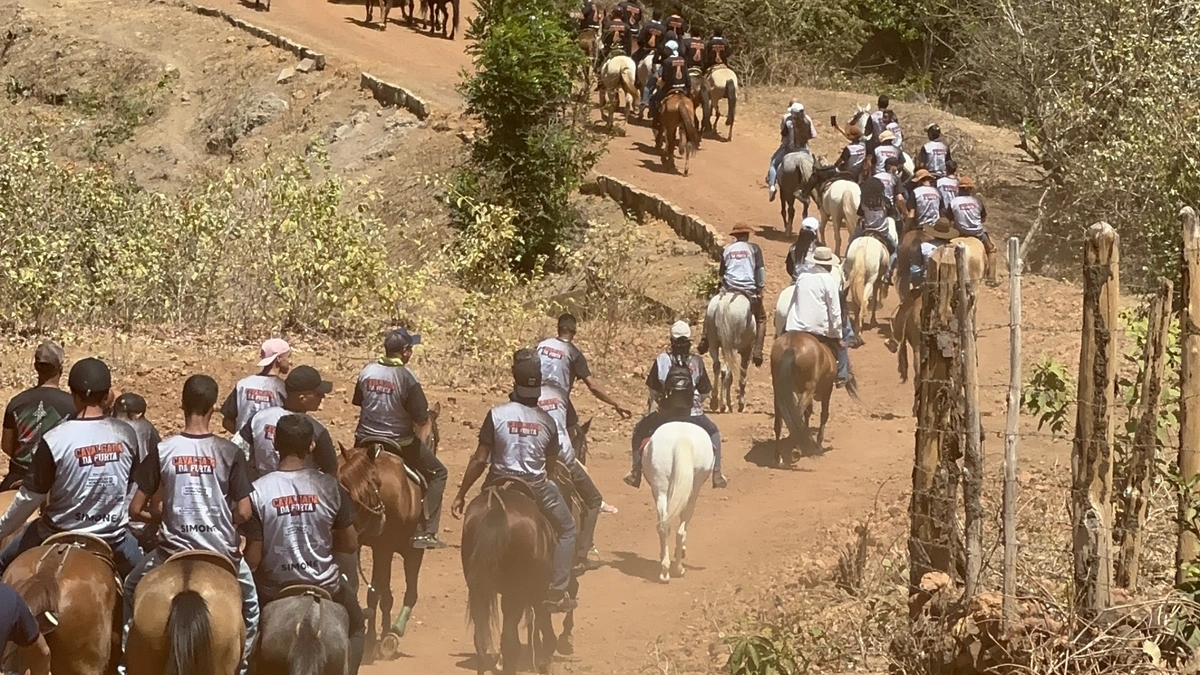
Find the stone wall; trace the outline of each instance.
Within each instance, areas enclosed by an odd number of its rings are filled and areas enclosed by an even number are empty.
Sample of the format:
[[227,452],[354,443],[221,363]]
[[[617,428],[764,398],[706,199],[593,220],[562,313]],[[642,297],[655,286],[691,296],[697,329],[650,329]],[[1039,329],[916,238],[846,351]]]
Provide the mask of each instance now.
[[612,177],[600,174],[595,179],[600,192],[621,204],[624,209],[640,215],[644,214],[664,221],[682,238],[699,246],[715,260],[720,260],[726,237],[709,224],[695,216],[685,213],[661,196],[642,190],[631,184]]
[[181,5],[190,11],[201,15],[222,18],[232,25],[277,47],[291,52],[301,59],[311,59],[314,63],[314,70],[323,70],[326,63],[326,56],[288,38],[276,34],[266,29],[247,22],[220,9],[191,4],[186,2]]
[[381,105],[388,106],[393,105],[406,108],[421,120],[429,117],[429,109],[425,101],[402,87],[382,80],[364,71],[361,75],[361,86],[372,91],[375,98]]

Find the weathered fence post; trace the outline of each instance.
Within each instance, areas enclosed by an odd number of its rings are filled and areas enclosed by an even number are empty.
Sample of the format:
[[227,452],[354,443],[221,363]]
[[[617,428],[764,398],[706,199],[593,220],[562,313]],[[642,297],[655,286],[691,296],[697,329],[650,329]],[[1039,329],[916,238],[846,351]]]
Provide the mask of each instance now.
[[1112,571],[1112,492],[1114,427],[1112,413],[1117,365],[1117,353],[1119,289],[1119,236],[1108,223],[1097,223],[1088,229],[1084,252],[1084,285],[1083,324],[1078,385],[1076,427],[1072,459],[1073,479],[1072,499],[1075,605],[1084,616],[1094,615],[1109,606],[1111,599]]
[[1160,277],[1158,291],[1151,303],[1143,356],[1142,379],[1140,383],[1138,421],[1129,465],[1119,497],[1122,501],[1122,517],[1117,534],[1120,547],[1115,569],[1116,585],[1136,592],[1139,581],[1141,551],[1149,496],[1152,485],[1157,444],[1162,381],[1165,373],[1165,353],[1171,321],[1172,282]]
[[1017,493],[1018,431],[1022,382],[1021,341],[1021,278],[1023,264],[1020,257],[1020,242],[1015,236],[1008,241],[1010,312],[1010,378],[1007,401],[1004,467],[1003,504],[1003,529],[1004,551],[1003,574],[1003,611],[1006,623],[1016,620],[1016,564],[1018,545],[1016,533]]
[[915,460],[913,470],[913,489],[910,506],[910,532],[909,545],[911,590],[916,590],[924,573],[938,571],[953,575],[958,552],[954,530],[958,474],[956,462],[961,453],[961,392],[956,365],[958,347],[953,305],[957,273],[953,248],[941,247],[931,256],[924,285],[920,343]]
[[975,289],[969,274],[966,247],[960,244],[955,247],[957,282],[957,302],[956,315],[960,346],[964,395],[965,437],[964,468],[965,532],[966,566],[965,593],[967,598],[975,597],[982,568],[983,511],[982,504],[983,461],[976,338],[975,303]]
[[[1180,318],[1181,328],[1181,369],[1178,464],[1181,478],[1189,485],[1200,472],[1200,222],[1191,206],[1181,210],[1183,267],[1181,285],[1183,300],[1183,311]],[[1195,535],[1179,525],[1176,558],[1176,582],[1185,582],[1184,566],[1193,562],[1200,553]],[[1181,523],[1190,509],[1192,498],[1191,490],[1181,490],[1178,517]]]

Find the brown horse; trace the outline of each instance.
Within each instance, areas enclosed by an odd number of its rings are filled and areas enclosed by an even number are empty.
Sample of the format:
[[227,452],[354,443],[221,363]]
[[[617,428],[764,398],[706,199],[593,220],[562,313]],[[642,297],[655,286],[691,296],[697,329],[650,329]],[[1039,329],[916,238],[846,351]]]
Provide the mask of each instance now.
[[662,163],[673,171],[675,167],[674,158],[679,132],[681,128],[684,135],[682,151],[684,162],[683,175],[688,176],[690,158],[697,151],[700,141],[700,137],[696,122],[695,106],[690,98],[681,92],[670,92],[660,104],[658,119],[655,129],[656,149],[662,151]]
[[[897,364],[901,382],[908,382],[909,366],[909,347],[913,350],[914,356],[919,359],[921,314],[923,310],[923,293],[912,292],[900,305],[892,321],[891,336],[887,345],[890,350],[897,353]],[[913,413],[916,414],[916,375],[919,371],[919,364],[914,364],[914,402]]]
[[378,4],[380,9],[381,21],[379,29],[385,32],[388,25],[388,17],[393,5],[393,0],[365,0],[366,10],[366,16],[365,23],[369,25],[373,22],[373,13],[375,5]]
[[[813,334],[801,332],[785,332],[776,338],[771,351],[771,365],[775,410],[775,459],[778,466],[794,464],[797,459],[790,448],[785,458],[780,446],[781,428],[785,422],[789,433],[789,441],[795,438],[803,456],[806,445],[812,443],[810,421],[814,402],[821,402],[820,424],[812,451],[822,451],[825,430],[829,414],[829,403],[837,372],[837,355]],[[858,398],[853,378],[847,384],[847,390],[853,398]]]
[[[517,479],[488,483],[465,509],[462,542],[462,564],[468,588],[468,619],[473,628],[477,675],[496,669],[492,649],[493,630],[497,622],[497,601],[501,611],[501,630],[500,669],[506,675],[517,672],[517,662],[521,652],[520,621],[525,618],[532,663],[539,672],[547,672],[555,650],[565,655],[573,652],[573,611],[565,615],[563,636],[556,636],[551,616],[544,606],[550,580],[555,533],[550,523],[541,513],[528,487]],[[552,475],[568,502],[577,523],[580,514],[578,498],[559,464]],[[573,578],[569,590],[572,597],[578,593],[578,581]]]
[[170,558],[144,576],[137,585],[133,608],[133,618],[126,647],[126,661],[129,675],[193,674],[198,675],[237,675],[246,640],[242,595],[235,568],[227,558],[207,551],[185,551]]
[[86,535],[63,533],[50,538],[42,545],[22,553],[6,570],[2,579],[20,594],[36,618],[51,652],[51,671],[56,675],[103,675],[113,672],[119,662],[121,618],[121,588],[112,564],[111,550],[103,541]]
[[430,15],[430,34],[441,32],[443,38],[454,40],[460,25],[460,0],[428,0]]
[[[370,439],[362,444],[366,447],[342,448],[343,461],[337,478],[355,502],[360,545],[372,549],[372,574],[368,586],[366,616],[367,632],[364,660],[390,659],[399,654],[399,638],[404,636],[407,624],[418,598],[418,580],[425,551],[411,546],[411,540],[423,516],[423,493],[421,487],[406,471],[403,458],[386,448],[387,441]],[[390,620],[394,602],[391,584],[392,559],[397,552],[403,559],[406,585],[402,608],[394,624]],[[436,420],[441,408],[439,402],[430,412],[432,423],[427,441],[432,443],[435,453],[439,439]],[[377,608],[381,619],[381,640],[377,645],[376,616]],[[356,578],[351,569],[345,575],[352,579]]]

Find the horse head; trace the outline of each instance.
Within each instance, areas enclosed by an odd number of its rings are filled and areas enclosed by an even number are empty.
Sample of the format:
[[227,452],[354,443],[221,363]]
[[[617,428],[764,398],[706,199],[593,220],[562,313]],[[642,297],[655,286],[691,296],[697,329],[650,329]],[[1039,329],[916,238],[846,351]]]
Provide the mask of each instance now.
[[867,138],[867,122],[870,118],[871,111],[869,107],[861,104],[856,106],[855,112],[852,115],[849,123],[858,127],[864,140]]
[[587,435],[593,420],[589,419],[588,421],[577,425],[573,428],[569,430],[570,440],[576,456],[579,461],[586,464],[588,445]]
[[386,521],[386,511],[381,494],[382,481],[376,464],[367,448],[355,448],[355,452],[349,452],[342,446],[343,462],[338,469],[337,476],[338,481],[350,496],[356,507],[355,525],[361,539],[379,536],[382,532]]

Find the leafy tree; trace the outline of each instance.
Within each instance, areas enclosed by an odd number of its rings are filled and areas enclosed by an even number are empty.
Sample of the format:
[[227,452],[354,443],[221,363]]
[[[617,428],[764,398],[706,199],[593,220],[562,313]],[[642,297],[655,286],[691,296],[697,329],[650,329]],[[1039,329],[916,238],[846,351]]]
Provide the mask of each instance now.
[[[484,123],[472,147],[470,163],[455,178],[455,190],[475,204],[488,203],[513,210],[517,238],[509,254],[509,266],[524,276],[531,276],[554,259],[578,219],[568,200],[602,152],[593,134],[586,129],[587,103],[572,96],[575,75],[588,62],[574,38],[566,5],[560,0],[478,0],[478,16],[471,21],[467,32],[475,68],[462,85],[469,113]],[[465,209],[456,209],[461,230],[478,224]]]

